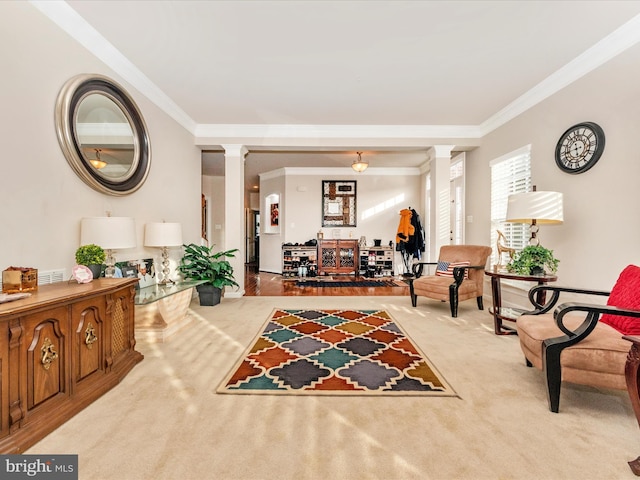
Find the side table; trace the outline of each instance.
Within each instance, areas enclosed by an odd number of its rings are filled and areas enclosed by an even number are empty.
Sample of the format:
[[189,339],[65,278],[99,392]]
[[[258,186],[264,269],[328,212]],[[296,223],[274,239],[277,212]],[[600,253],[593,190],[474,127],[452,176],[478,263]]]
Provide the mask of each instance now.
[[[491,277],[492,297],[492,308],[490,311],[494,318],[494,329],[496,335],[509,335],[516,334],[516,329],[502,324],[504,320],[515,322],[515,320],[526,310],[515,308],[502,307],[501,284],[501,279],[535,282],[539,285],[556,281],[558,276],[545,274],[541,275],[523,275],[511,273],[504,271],[495,271],[485,270],[485,275]],[[537,293],[536,301],[543,306],[546,300],[546,292],[542,291]]]
[[135,330],[137,339],[149,342],[163,342],[178,330],[183,327],[191,321],[187,313],[193,294],[193,288],[205,281],[185,281],[164,285],[158,284],[141,288],[136,291],[134,302],[135,306]]

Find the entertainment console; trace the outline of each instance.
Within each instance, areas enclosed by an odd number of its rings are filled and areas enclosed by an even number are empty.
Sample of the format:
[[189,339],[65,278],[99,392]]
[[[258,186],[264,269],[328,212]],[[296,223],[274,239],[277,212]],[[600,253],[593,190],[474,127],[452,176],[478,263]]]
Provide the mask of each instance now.
[[0,453],[20,453],[41,439],[119,383],[134,366],[144,358],[135,348],[134,317],[134,300],[136,279],[109,279],[103,278],[84,284],[62,282],[42,286],[28,298],[0,304]]

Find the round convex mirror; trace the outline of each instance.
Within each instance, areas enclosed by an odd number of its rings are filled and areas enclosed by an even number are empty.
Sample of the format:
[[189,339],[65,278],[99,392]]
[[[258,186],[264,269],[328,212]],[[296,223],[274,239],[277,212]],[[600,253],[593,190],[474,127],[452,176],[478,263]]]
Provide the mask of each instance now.
[[72,168],[86,184],[100,192],[116,196],[129,194],[140,188],[146,179],[150,165],[150,147],[147,128],[136,104],[120,85],[108,78],[100,75],[79,75],[69,80],[60,91],[56,105],[56,127],[59,143],[68,162]]

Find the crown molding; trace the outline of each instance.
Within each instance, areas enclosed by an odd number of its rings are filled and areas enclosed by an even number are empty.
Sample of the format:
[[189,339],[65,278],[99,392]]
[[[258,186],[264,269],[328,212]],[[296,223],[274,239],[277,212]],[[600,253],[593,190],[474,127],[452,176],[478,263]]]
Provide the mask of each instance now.
[[355,177],[366,176],[411,176],[420,175],[424,171],[419,167],[407,167],[393,168],[371,167],[367,168],[364,172],[358,173],[349,167],[335,167],[331,168],[313,167],[285,167],[271,171],[259,174],[260,180],[266,180],[290,175],[303,176],[340,176],[344,177],[351,176]]
[[275,124],[198,124],[195,130],[195,136],[205,138],[322,138],[355,139],[378,138],[402,139],[427,138],[480,138],[480,129],[476,126],[436,125],[297,125]]
[[626,50],[640,41],[640,15],[637,15],[558,70],[484,122],[479,127],[481,137],[501,126],[564,88]]
[[391,141],[441,139],[458,138],[479,139],[496,129],[634,45],[640,41],[640,14],[633,18],[614,31],[479,125],[316,125],[198,124],[70,6],[63,0],[28,0],[32,5],[97,57],[193,135],[201,138],[225,139],[225,143],[247,143],[244,139],[356,139],[387,139]]
[[32,5],[113,70],[151,101],[192,134],[194,134],[196,127],[196,123],[158,87],[70,6],[65,1],[53,0],[29,0]]

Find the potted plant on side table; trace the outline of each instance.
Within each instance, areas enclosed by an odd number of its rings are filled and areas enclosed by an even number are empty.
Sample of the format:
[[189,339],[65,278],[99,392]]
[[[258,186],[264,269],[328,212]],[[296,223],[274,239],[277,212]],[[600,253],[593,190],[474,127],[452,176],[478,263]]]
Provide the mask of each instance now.
[[215,253],[213,251],[213,245],[209,247],[192,243],[188,245],[184,245],[184,254],[177,269],[187,278],[194,280],[203,280],[207,282],[196,286],[199,295],[200,305],[207,306],[217,305],[221,301],[222,289],[227,286],[232,286],[239,287],[233,275],[233,268],[229,262],[225,259],[226,257],[233,258],[238,249],[233,249]]
[[102,265],[105,260],[105,252],[103,248],[94,244],[79,246],[75,253],[75,259],[77,264],[86,266],[91,270],[94,279],[101,277]]
[[506,267],[509,272],[525,275],[544,275],[545,273],[552,274],[556,273],[559,261],[553,256],[553,251],[539,245],[530,245],[525,247],[522,251],[516,253],[513,259]]

